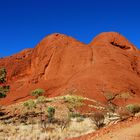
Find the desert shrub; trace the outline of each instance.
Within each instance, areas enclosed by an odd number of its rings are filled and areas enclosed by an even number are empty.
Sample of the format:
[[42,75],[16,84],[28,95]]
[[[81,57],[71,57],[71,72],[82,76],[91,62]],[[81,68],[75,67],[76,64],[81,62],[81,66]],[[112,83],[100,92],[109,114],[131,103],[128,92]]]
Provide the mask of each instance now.
[[[32,132],[33,130],[34,118],[30,116],[27,117],[26,113],[24,116],[21,116],[21,122],[25,124],[26,123],[28,123],[32,125],[31,130]],[[36,106],[36,102],[33,100],[31,99],[29,100],[23,103],[25,104],[23,104],[28,110],[32,111],[33,114],[34,112],[34,110],[33,110]],[[29,112],[27,110],[27,112],[29,116]],[[29,120],[28,121],[28,122],[25,121]]]
[[0,71],[0,83],[5,83],[6,81],[6,75],[7,73],[5,68],[1,68]]
[[28,107],[26,108],[31,110],[36,107],[36,104],[34,100],[31,99],[29,100],[23,103],[25,104],[22,104],[26,107]]
[[117,111],[116,112],[120,117],[120,119],[121,121],[126,119],[132,116],[131,112],[130,112],[124,107],[119,107]]
[[105,120],[104,114],[101,112],[95,112],[91,117],[91,118],[94,122],[97,127],[98,128],[102,127],[104,123],[104,118]]
[[84,98],[80,96],[74,95],[67,95],[63,97],[63,100],[71,106],[68,107],[72,108],[79,107],[85,104],[83,103],[84,99]]
[[76,119],[77,122],[81,122],[85,120],[83,119],[85,118],[83,114],[82,116],[79,112],[70,112],[69,115],[69,119],[73,118],[77,118]]
[[69,110],[65,104],[61,104],[60,106],[60,104],[57,106],[55,106],[55,114],[54,118],[56,118],[54,120],[59,127],[60,127],[61,131],[63,131],[67,126],[68,128],[70,120],[69,113],[70,113]]
[[3,86],[7,93],[8,90],[9,92],[10,86],[8,85],[4,85],[6,86]]
[[77,122],[81,122],[84,121],[84,117],[80,116],[82,117],[78,117],[76,120]]
[[45,90],[43,89],[38,88],[38,89],[33,90],[31,93],[31,95],[37,98],[40,96],[42,96],[45,92]]
[[43,96],[39,96],[37,99],[37,103],[44,103],[46,100],[47,99]]
[[0,91],[0,98],[5,98],[6,96],[6,94],[5,93],[1,93]]
[[130,112],[134,114],[140,112],[140,105],[138,104],[130,104],[126,106],[126,109]]
[[108,104],[106,108],[108,111],[114,113],[118,107],[117,105],[111,102],[108,102]]
[[0,71],[0,84],[4,84],[5,85],[1,85],[0,88],[0,98],[2,98],[6,97],[6,93],[9,92],[10,86],[6,85],[5,86],[6,80],[6,75],[7,73],[5,68],[1,68]]
[[0,86],[0,94],[7,94],[5,93],[9,92],[9,88],[11,87],[7,86]]
[[81,114],[78,112],[70,112],[69,114],[69,118],[79,118],[77,117],[85,118],[86,116],[82,114]]
[[46,128],[46,116],[44,108],[47,106],[44,104],[46,102],[46,98],[43,96],[39,96],[37,99],[36,103],[39,104],[40,104],[40,112],[41,110],[40,117],[40,121],[41,127],[42,129]]
[[69,115],[70,119],[71,118],[81,117],[81,114],[78,112],[70,112]]
[[52,122],[52,121],[54,118],[55,112],[55,108],[51,106],[50,105],[47,109],[48,117],[48,121],[51,122]]

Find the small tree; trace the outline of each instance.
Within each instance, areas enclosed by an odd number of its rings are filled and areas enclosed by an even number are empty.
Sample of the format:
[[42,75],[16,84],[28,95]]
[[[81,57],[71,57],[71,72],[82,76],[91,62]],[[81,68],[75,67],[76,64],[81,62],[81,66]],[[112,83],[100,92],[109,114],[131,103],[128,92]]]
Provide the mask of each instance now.
[[48,117],[48,122],[52,122],[52,121],[54,118],[55,112],[55,108],[51,106],[50,105],[47,109]]
[[0,98],[5,98],[6,96],[6,94],[4,93],[0,93]]
[[40,108],[41,112],[40,117],[41,125],[45,125],[43,126],[46,127],[46,124],[45,117],[46,119],[45,115],[46,117],[45,113],[43,116],[44,110],[43,112],[43,107],[47,106],[44,104],[46,100],[47,99],[43,96],[39,96],[37,99],[37,102],[35,103],[40,104]]
[[99,128],[103,126],[105,117],[104,117],[103,113],[99,112],[95,112],[91,117],[91,118],[94,122],[98,129]]
[[[29,100],[23,103],[25,104],[22,104],[26,107],[27,107],[28,110],[33,110],[36,106],[36,104],[34,100],[31,99]],[[31,131],[33,131],[33,118],[31,117],[29,118],[32,125],[32,127]]]
[[1,68],[0,71],[0,98],[5,98],[6,97],[6,93],[9,92],[10,86],[6,85],[5,86],[6,80],[6,78],[7,72],[5,68]]
[[0,83],[5,83],[6,82],[6,78],[7,72],[5,68],[1,68],[0,71]]
[[31,92],[31,95],[37,98],[40,96],[42,96],[45,92],[45,90],[39,88],[37,89],[36,89]]
[[37,100],[37,102],[35,103],[40,104],[40,108],[41,112],[40,116],[41,126],[43,129],[43,125],[45,129],[46,127],[46,123],[45,118],[46,118],[44,114],[43,116],[43,103],[45,103],[46,99],[44,96],[42,96],[45,92],[45,90],[38,88],[40,89],[36,89],[31,92],[31,95],[35,97]]

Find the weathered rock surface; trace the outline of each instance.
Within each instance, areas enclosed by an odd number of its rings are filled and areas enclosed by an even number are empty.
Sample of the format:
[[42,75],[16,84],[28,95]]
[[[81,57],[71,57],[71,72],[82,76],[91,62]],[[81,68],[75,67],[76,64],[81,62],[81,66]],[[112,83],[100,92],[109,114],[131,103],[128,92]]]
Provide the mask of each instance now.
[[129,102],[140,101],[140,51],[124,37],[118,33],[114,32],[106,32],[100,34],[91,41],[91,43],[87,44],[82,43],[76,40],[71,37],[61,34],[56,33],[56,34],[49,35],[42,40],[34,49],[28,49],[21,52],[12,56],[0,59],[0,67],[6,67],[8,72],[8,82],[11,87],[11,91],[6,98],[1,100],[1,103],[5,104],[9,104],[30,98],[30,93],[32,89],[39,88],[44,88],[46,91],[46,96],[55,96],[65,94],[67,90],[73,89],[77,89],[79,92],[79,94],[95,99],[102,102],[106,102],[106,99],[104,95],[105,92],[110,92],[116,95],[126,92],[130,94],[129,98],[122,97],[118,98],[114,98],[114,102],[119,104]]

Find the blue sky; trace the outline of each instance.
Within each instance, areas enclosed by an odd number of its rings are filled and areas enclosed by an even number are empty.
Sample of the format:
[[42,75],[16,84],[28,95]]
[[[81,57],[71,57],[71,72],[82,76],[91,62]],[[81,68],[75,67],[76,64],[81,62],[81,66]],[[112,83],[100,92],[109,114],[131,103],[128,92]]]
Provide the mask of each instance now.
[[0,0],[0,57],[8,56],[18,52],[26,48],[31,48],[35,47],[38,42],[47,35],[53,33],[57,32],[66,34],[71,36],[83,42],[88,43],[98,34],[105,31],[115,31],[119,32],[130,40],[135,45],[140,48],[140,0]]

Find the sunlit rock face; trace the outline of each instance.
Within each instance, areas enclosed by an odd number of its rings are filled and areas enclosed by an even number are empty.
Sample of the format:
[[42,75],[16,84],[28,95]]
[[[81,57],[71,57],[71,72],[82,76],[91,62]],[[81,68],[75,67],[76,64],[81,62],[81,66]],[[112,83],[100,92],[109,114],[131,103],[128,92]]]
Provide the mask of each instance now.
[[[32,89],[38,88],[42,88],[46,90],[46,96],[50,97],[60,95],[66,94],[66,91],[73,89],[77,90],[79,94],[103,102],[107,101],[105,94],[108,92],[118,96],[113,101],[119,104],[124,104],[129,102],[133,102],[140,101],[140,51],[124,37],[118,33],[114,32],[106,32],[100,34],[93,39],[90,44],[86,44],[82,43],[71,37],[61,34],[57,33],[49,35],[42,40],[34,49],[27,49],[19,53],[12,56],[0,59],[0,67],[6,67],[8,74],[7,80],[9,85],[11,86],[11,90],[7,97],[0,102],[3,104],[9,104],[31,98],[30,93]],[[129,98],[125,99],[118,95],[125,92],[125,93],[129,94]]]

